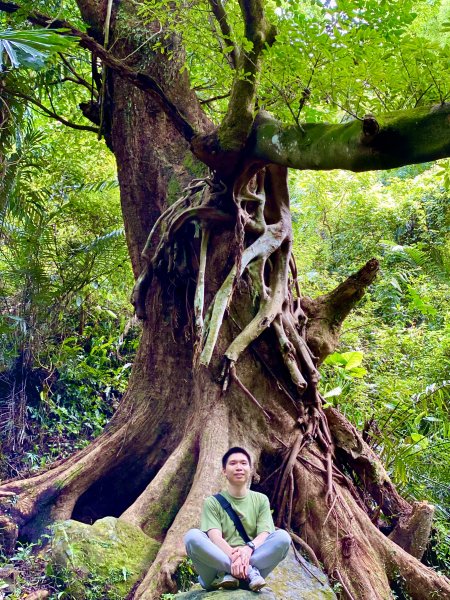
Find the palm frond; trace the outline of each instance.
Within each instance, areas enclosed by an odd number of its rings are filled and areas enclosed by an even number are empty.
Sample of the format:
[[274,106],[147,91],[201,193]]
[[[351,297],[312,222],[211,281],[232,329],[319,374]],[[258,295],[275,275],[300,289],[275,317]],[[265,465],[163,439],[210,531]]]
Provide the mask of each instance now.
[[77,185],[76,188],[78,192],[104,192],[109,191],[115,189],[119,187],[119,182],[115,179],[113,180],[108,180],[96,182],[92,182],[84,183]]
[[87,253],[91,253],[93,252],[98,254],[106,251],[117,245],[117,240],[120,239],[123,243],[125,242],[124,233],[124,228],[120,227],[109,232],[101,236],[99,236],[93,239],[88,243],[82,246],[77,250],[80,252]]
[[38,69],[42,67],[46,59],[53,53],[66,51],[75,45],[78,39],[72,36],[59,35],[66,32],[66,30],[35,29],[19,31],[15,30],[0,31],[0,66],[3,70],[7,65],[6,57],[12,68],[26,67]]

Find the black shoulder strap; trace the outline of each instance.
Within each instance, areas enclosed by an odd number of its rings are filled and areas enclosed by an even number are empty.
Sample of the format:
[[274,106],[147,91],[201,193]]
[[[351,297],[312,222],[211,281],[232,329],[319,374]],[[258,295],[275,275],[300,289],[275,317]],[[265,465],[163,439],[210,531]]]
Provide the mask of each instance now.
[[225,497],[220,494],[217,494],[213,496],[219,502],[222,507],[227,513],[233,522],[238,532],[246,544],[251,541],[239,517],[234,510],[231,505]]

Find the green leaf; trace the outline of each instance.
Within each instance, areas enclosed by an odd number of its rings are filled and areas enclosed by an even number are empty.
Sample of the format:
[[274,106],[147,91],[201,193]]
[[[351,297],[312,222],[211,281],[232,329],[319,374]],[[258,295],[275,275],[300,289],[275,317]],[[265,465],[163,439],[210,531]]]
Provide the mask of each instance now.
[[17,68],[21,66],[29,67],[38,69],[42,67],[45,59],[55,52],[65,52],[76,44],[78,37],[63,35],[69,30],[61,29],[56,30],[40,29],[33,30],[17,31],[12,30],[0,31],[0,66],[5,67],[4,55],[7,56],[13,68]]
[[367,370],[363,367],[354,367],[348,371],[352,378],[353,377],[358,378],[362,378],[367,374]]
[[352,352],[348,352],[341,354],[345,361],[345,370],[348,371],[360,366],[362,362],[363,358],[363,352],[359,351],[354,351]]
[[334,397],[338,396],[342,394],[342,389],[339,385],[338,387],[336,387],[323,394],[324,399],[325,398]]
[[324,364],[333,365],[331,366],[340,365],[345,365],[347,362],[343,355],[343,354],[336,352],[327,357],[324,362]]

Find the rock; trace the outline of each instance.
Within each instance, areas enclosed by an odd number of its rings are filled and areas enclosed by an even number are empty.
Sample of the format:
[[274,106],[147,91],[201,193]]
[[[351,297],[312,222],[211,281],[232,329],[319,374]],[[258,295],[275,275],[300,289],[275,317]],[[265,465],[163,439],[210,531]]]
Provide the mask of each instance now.
[[287,557],[267,578],[268,585],[273,591],[277,600],[338,600],[329,583],[327,576],[318,568],[299,555],[300,564],[295,557],[292,546]]
[[48,596],[50,595],[48,590],[41,589],[43,590],[37,590],[25,596],[25,600],[45,600],[50,597]]
[[0,568],[0,577],[1,593],[11,593],[15,591],[18,574],[15,568],[11,565],[5,565]]
[[300,557],[301,564],[297,561],[291,548],[286,558],[266,579],[268,585],[256,596],[254,592],[242,589],[230,591],[221,590],[208,592],[200,589],[196,589],[175,595],[174,600],[255,600],[255,597],[259,600],[336,600],[336,596],[330,586],[326,575],[320,570],[302,557]]
[[50,561],[59,571],[64,570],[63,577],[67,582],[67,590],[73,599],[82,600],[87,596],[86,588],[99,590],[99,598],[125,598],[135,583],[145,574],[159,550],[160,544],[148,536],[138,527],[113,517],[106,517],[88,525],[72,520],[56,523],[50,551]]

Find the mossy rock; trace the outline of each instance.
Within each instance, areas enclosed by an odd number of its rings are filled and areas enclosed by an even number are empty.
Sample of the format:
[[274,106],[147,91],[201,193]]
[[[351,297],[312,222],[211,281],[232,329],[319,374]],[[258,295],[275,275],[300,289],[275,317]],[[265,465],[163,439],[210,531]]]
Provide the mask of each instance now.
[[322,571],[300,556],[300,564],[295,557],[292,548],[286,558],[266,579],[268,586],[257,594],[247,590],[241,589],[230,591],[221,590],[208,592],[200,589],[193,589],[188,592],[174,595],[174,600],[256,600],[297,600],[336,600],[336,596],[330,585],[326,576]]
[[67,591],[70,597],[76,600],[84,600],[88,598],[106,598],[116,600],[126,597],[133,586],[146,572],[153,561],[160,547],[159,543],[142,532],[141,528],[112,517],[105,517],[90,525],[72,520],[56,523],[50,551],[50,560],[67,584]]

